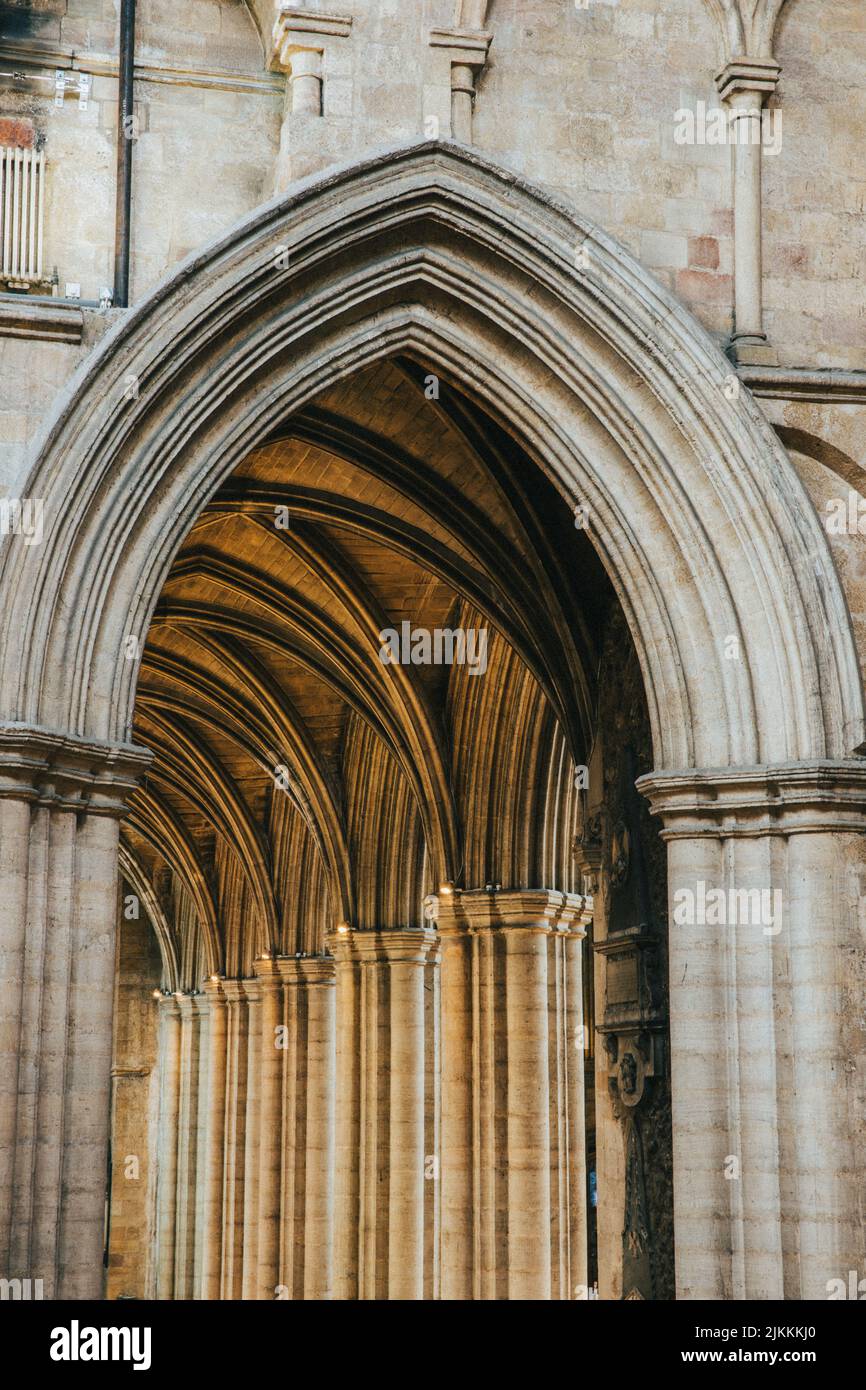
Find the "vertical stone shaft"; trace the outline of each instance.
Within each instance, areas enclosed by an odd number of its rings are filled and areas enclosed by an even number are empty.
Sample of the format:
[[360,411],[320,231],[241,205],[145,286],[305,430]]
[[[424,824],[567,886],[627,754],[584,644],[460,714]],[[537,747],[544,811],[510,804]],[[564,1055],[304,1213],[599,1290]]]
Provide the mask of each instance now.
[[448,1077],[448,1085],[442,1088],[440,1178],[442,1187],[441,1208],[441,1292],[443,1300],[466,1301],[475,1298],[473,1279],[475,1263],[473,1224],[474,1195],[473,1188],[473,995],[472,940],[467,934],[442,921],[441,932],[442,1075]]
[[452,64],[451,72],[452,88],[452,127],[453,139],[468,145],[472,142],[472,118],[475,86],[473,68],[466,64]]
[[333,1282],[336,1060],[336,994],[333,960],[323,958],[299,962],[305,982],[308,1017],[308,1035],[305,1073],[306,1087],[306,1147],[303,1298],[307,1300],[326,1300],[332,1298]]
[[280,1281],[279,1273],[280,1216],[282,1190],[282,1075],[285,1052],[279,1032],[283,1022],[283,984],[276,961],[264,960],[255,963],[261,994],[259,1009],[260,1029],[257,1052],[260,1075],[259,1117],[258,1238],[256,1298],[273,1301]]
[[172,1300],[175,1289],[175,1275],[180,1077],[181,1016],[177,997],[171,995],[159,1000],[159,1054],[160,1088],[158,1150],[156,1295],[159,1300]]
[[[587,1287],[588,1223],[585,1118],[585,1061],[583,1000],[582,933],[578,931],[570,931],[560,938],[564,959],[565,989],[565,1031],[564,1043],[567,1132],[565,1160],[566,1172],[568,1247],[567,1281],[560,1293],[561,1299],[574,1299],[580,1296],[577,1289]],[[582,917],[580,926],[585,927],[591,919],[591,907]]]
[[390,1077],[388,1282],[389,1298],[397,1300],[422,1300],[424,1291],[424,1095],[425,1063],[424,968],[427,952],[421,951],[404,960],[393,955],[390,959]]
[[219,1300],[221,1293],[224,1159],[226,1113],[227,1014],[225,997],[219,981],[210,981],[204,986],[209,1015],[208,1039],[207,1138],[204,1180],[203,1215],[203,1239],[201,1297],[205,1300]]
[[261,1139],[260,1090],[263,1059],[262,1035],[260,1018],[261,1000],[261,983],[259,979],[244,980],[246,1007],[244,1016],[246,1055],[246,1103],[243,1120],[244,1163],[243,1167],[242,1234],[242,1261],[243,1271],[241,1297],[245,1300],[255,1300],[258,1295],[259,1181],[259,1151]]
[[359,963],[352,955],[348,933],[333,935],[329,944],[335,958],[336,1000],[336,1064],[335,1216],[334,1231],[334,1298],[338,1300],[356,1300],[359,1296],[361,1078],[359,1051],[361,1033],[361,984]]
[[211,1012],[209,1000],[205,993],[199,992],[194,999],[198,1020],[198,1057],[197,1102],[195,1118],[195,1149],[196,1179],[194,1197],[194,1223],[192,1299],[201,1300],[204,1275],[206,1212],[208,1186],[207,1171],[209,1131],[210,1022]]
[[92,744],[41,729],[7,726],[3,733],[0,809],[0,878],[4,887],[0,920],[0,1278],[41,1280],[45,1299],[95,1299],[102,1296],[111,1079],[117,900],[118,820],[125,814],[127,799],[150,756],[133,747]]
[[335,1247],[338,1264],[334,1290],[337,1297],[420,1299],[424,1297],[425,1259],[424,1145],[426,1111],[425,970],[436,948],[436,934],[426,928],[334,933],[328,941],[337,962],[337,1199]]
[[551,1284],[550,1209],[550,1168],[547,943],[544,934],[529,927],[505,932],[506,966],[506,1019],[508,1067],[508,1210],[509,1298],[513,1300],[549,1300]]
[[439,898],[435,907],[442,943],[442,1296],[523,1299],[573,1298],[586,1265],[586,1237],[582,1046],[582,1002],[580,956],[582,897],[537,890],[505,892],[456,892]]
[[759,58],[738,56],[727,62],[715,78],[719,93],[729,107],[729,138],[733,146],[734,266],[734,324],[733,341],[738,361],[772,364],[776,359],[766,340],[763,324],[762,217],[763,108],[768,96],[775,90],[780,72],[779,65],[770,57]]
[[289,78],[291,93],[291,107],[293,115],[322,116],[322,51],[296,48],[291,53],[291,70]]
[[180,1023],[178,1085],[179,1089],[177,1124],[177,1176],[174,1299],[189,1299],[193,1295],[196,1193],[199,1176],[197,1169],[199,1052],[200,1035],[199,1030],[200,1015],[195,998],[188,994],[177,999]]
[[223,1299],[239,1299],[243,1295],[244,1176],[246,1109],[248,1020],[247,1000],[242,981],[233,979],[222,982],[227,1005],[226,1109],[223,1208],[222,1293]]
[[26,1267],[21,1268],[18,1250],[13,1248],[13,1216],[20,1215],[15,1235],[16,1242],[29,1222],[20,1221],[21,1208],[16,1201],[13,1187],[18,1136],[22,1127],[23,1105],[19,1095],[26,1060],[22,1054],[25,981],[25,951],[30,863],[31,806],[26,800],[2,799],[0,803],[0,881],[3,885],[4,901],[0,929],[0,1096],[0,1273],[9,1278],[36,1277],[39,1271],[30,1269],[28,1250]]
[[763,337],[762,272],[762,189],[761,109],[753,93],[742,93],[734,102],[732,117],[732,138],[734,142],[734,174],[735,330],[737,336]]
[[859,1205],[864,1177],[862,1104],[846,1083],[845,1059],[863,1056],[861,1017],[850,997],[850,976],[866,967],[861,918],[861,879],[866,859],[862,764],[791,764],[720,772],[710,769],[648,775],[638,783],[664,821],[669,858],[672,1094],[674,1150],[674,1206],[678,1298],[694,1300],[805,1300],[827,1298],[831,1279],[845,1279],[866,1255]]

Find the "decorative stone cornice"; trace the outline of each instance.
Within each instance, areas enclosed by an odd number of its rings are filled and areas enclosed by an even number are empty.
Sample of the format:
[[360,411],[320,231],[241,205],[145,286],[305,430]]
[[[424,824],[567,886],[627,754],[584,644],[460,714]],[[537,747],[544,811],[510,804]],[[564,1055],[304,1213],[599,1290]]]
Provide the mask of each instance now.
[[744,365],[738,368],[738,375],[754,395],[762,398],[795,401],[809,401],[815,404],[866,404],[866,370],[818,369],[778,367],[754,365]]
[[133,745],[114,745],[77,739],[71,736],[19,724],[2,724],[0,728],[0,796],[27,800],[39,805],[121,818],[127,813],[128,798],[151,763],[153,755],[149,750]]
[[446,894],[433,895],[425,901],[425,907],[437,924],[440,934],[461,933],[475,934],[481,931],[518,929],[584,937],[586,924],[592,919],[592,899],[581,895],[541,889],[523,889],[494,891],[456,889]]
[[664,820],[663,839],[703,836],[726,837],[848,831],[866,832],[866,759],[841,761],[821,760],[722,769],[700,769],[654,772],[637,779],[637,789],[649,800],[652,811]]
[[46,300],[17,295],[1,295],[0,300],[0,337],[10,337],[77,345],[81,343],[84,329],[84,313],[78,305],[58,300]]

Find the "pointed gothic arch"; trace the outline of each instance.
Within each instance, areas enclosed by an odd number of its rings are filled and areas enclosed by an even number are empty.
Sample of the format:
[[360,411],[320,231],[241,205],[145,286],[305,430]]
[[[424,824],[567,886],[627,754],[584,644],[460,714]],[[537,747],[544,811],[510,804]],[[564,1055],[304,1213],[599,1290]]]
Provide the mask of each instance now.
[[[864,711],[849,617],[823,535],[781,444],[746,393],[727,399],[728,364],[703,330],[621,247],[558,200],[461,147],[422,142],[302,183],[186,263],[109,333],[72,383],[45,433],[27,489],[45,504],[46,538],[43,546],[7,548],[0,579],[7,617],[0,656],[0,708],[5,720],[111,744],[125,741],[131,730],[136,666],[123,658],[127,635],[144,635],[173,556],[203,506],[250,448],[323,387],[372,360],[400,351],[453,378],[520,439],[571,504],[590,505],[589,532],[628,615],[646,681],[658,768],[734,766],[850,756],[864,742]],[[739,644],[739,660],[725,657],[729,638]]]

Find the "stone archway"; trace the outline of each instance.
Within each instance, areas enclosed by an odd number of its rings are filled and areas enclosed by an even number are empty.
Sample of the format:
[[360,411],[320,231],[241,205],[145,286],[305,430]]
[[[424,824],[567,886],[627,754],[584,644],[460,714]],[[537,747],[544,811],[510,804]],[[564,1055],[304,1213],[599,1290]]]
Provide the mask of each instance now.
[[[110,333],[70,389],[46,434],[27,490],[45,501],[46,544],[7,550],[0,579],[7,619],[0,650],[3,870],[8,885],[9,981],[34,1059],[51,1029],[68,1032],[66,1131],[47,1151],[7,1118],[3,1180],[22,1195],[13,1242],[40,1245],[61,1297],[90,1294],[101,1229],[104,1129],[91,1078],[107,1064],[118,814],[147,754],[129,743],[135,695],[135,659],[173,557],[202,507],[255,443],[327,385],[369,363],[398,352],[442,370],[517,438],[571,505],[589,507],[589,534],[620,597],[639,655],[648,699],[657,771],[644,785],[670,836],[671,891],[699,882],[711,888],[784,892],[791,971],[779,970],[767,939],[746,924],[727,937],[700,924],[671,943],[677,1261],[682,1297],[811,1297],[858,1250],[854,1104],[825,1059],[841,1057],[846,1021],[836,1008],[841,956],[857,947],[857,863],[861,863],[863,706],[850,620],[821,529],[780,444],[748,396],[731,390],[727,364],[704,333],[616,244],[561,203],[461,148],[428,143],[399,149],[301,185],[185,265]],[[30,1024],[21,961],[48,923],[66,933],[65,949],[88,961],[39,1026]],[[438,877],[452,878],[456,852],[446,815],[431,817]],[[423,792],[434,809],[448,800],[431,768]],[[791,1195],[790,1174],[806,1170],[816,1189]],[[40,1211],[26,1176],[43,1166]],[[730,1153],[740,1160],[741,1186],[725,1180]],[[39,1080],[55,1095],[59,1079],[47,1067]]]

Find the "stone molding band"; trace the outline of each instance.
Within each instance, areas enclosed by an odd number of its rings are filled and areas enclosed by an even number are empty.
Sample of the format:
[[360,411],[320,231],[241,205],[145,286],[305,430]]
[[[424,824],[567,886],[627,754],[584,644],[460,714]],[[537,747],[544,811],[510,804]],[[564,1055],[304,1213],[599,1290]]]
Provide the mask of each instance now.
[[592,898],[577,894],[546,890],[519,889],[490,892],[484,889],[472,890],[454,889],[425,899],[425,911],[437,927],[440,935],[475,934],[481,931],[518,930],[583,938],[587,924],[592,920]]
[[150,750],[131,744],[116,745],[79,739],[69,735],[19,724],[0,724],[0,797],[27,800],[37,805],[120,818],[128,812],[128,799],[152,761],[153,755]]
[[664,819],[663,839],[702,836],[743,836],[866,831],[866,759],[818,760],[738,767],[657,771],[637,779],[637,789],[648,799],[652,812]]

